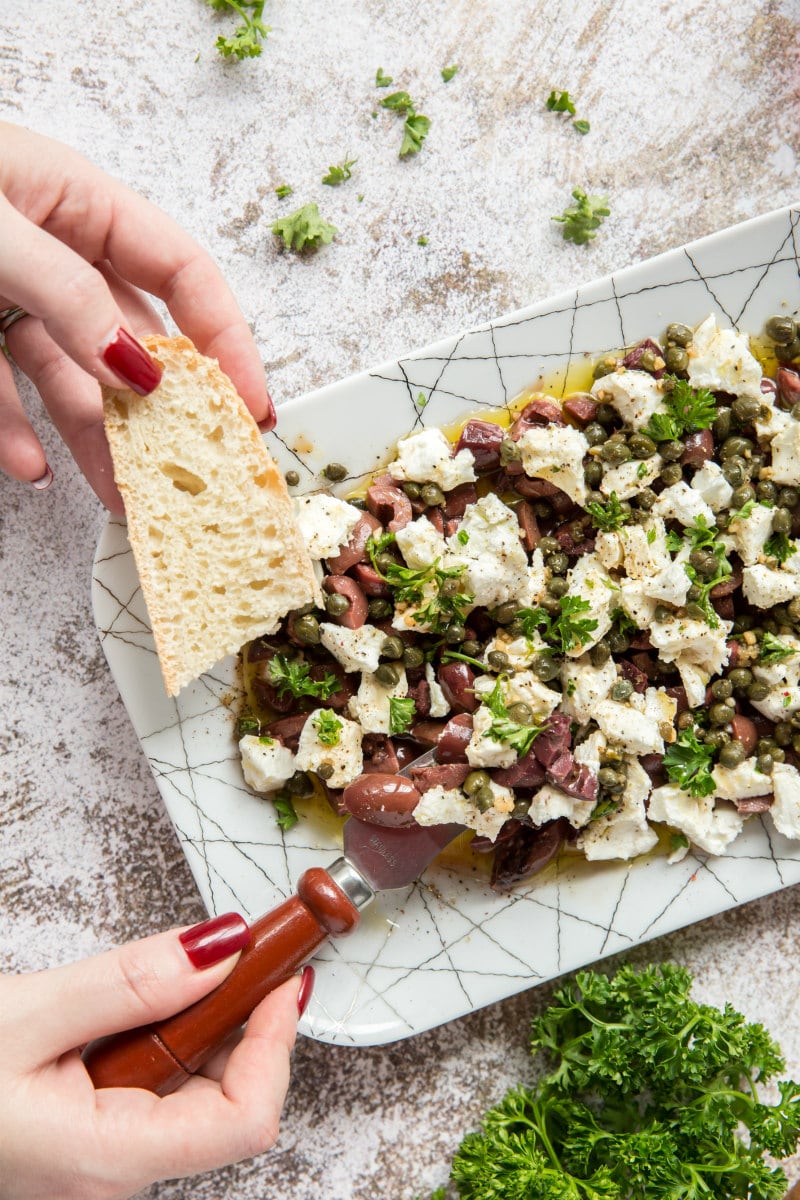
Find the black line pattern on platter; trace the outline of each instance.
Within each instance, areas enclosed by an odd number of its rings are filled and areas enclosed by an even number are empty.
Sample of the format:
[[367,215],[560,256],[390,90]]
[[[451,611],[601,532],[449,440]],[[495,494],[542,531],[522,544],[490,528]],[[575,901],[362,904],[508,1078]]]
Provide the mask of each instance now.
[[117,632],[114,627],[124,612],[141,627],[141,632],[152,633],[150,625],[129,608],[136,596],[142,592],[137,578],[136,586],[127,601],[123,600],[109,588],[100,577],[95,576],[95,583],[118,605],[119,610],[108,628],[101,631],[104,636],[117,636]]
[[781,868],[780,861],[775,854],[771,831],[762,814],[759,821],[765,836],[769,849],[771,858],[778,878],[782,887],[786,885]]
[[737,327],[752,298],[761,286],[761,284],[767,276],[771,267],[777,262],[781,251],[786,245],[788,241],[793,240],[793,226],[790,217],[789,222],[789,228],[783,240],[770,261],[762,269],[761,275],[740,307],[737,317],[734,319],[734,323]]
[[616,932],[614,929],[614,922],[632,874],[630,864],[621,883],[621,884],[611,917],[607,928],[605,932],[606,934],[601,947],[601,956],[605,953],[608,942],[612,932]]

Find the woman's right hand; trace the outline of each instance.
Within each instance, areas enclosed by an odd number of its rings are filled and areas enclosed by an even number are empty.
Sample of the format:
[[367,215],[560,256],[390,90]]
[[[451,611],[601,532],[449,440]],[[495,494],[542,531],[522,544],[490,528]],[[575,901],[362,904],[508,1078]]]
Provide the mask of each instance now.
[[0,977],[0,1200],[123,1200],[156,1180],[192,1175],[261,1153],[274,1144],[288,1084],[299,1007],[306,1001],[313,971],[288,981],[266,997],[252,1014],[240,1041],[224,1050],[176,1092],[162,1099],[145,1090],[124,1088],[95,1089],[81,1059],[81,1048],[95,1038],[165,1018],[201,999],[228,976],[249,938],[249,929],[239,914],[226,914],[186,931],[175,930],[128,944],[94,958],[34,974]]

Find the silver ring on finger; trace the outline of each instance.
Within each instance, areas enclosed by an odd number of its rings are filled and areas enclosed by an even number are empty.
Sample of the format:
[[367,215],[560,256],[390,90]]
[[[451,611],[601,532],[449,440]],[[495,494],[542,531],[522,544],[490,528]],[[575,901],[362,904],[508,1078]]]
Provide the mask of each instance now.
[[4,337],[10,328],[21,319],[30,315],[27,311],[19,306],[14,305],[6,308],[0,311],[0,336]]

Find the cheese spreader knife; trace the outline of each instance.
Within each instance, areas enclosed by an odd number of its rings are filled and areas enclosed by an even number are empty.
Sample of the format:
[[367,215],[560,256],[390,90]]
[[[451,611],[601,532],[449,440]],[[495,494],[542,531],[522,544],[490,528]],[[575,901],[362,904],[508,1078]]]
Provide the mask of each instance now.
[[[465,829],[457,824],[395,828],[370,824],[350,815],[343,828],[343,855],[326,868],[311,867],[299,878],[296,894],[257,920],[251,927],[251,939],[233,971],[213,992],[176,1015],[150,1025],[101,1038],[88,1045],[82,1058],[96,1088],[127,1086],[143,1088],[162,1096],[172,1092],[201,1067],[242,1024],[265,996],[298,971],[328,937],[346,936],[358,926],[361,911],[372,901],[377,891],[406,887],[418,877],[442,849]],[[402,775],[436,760],[432,749],[405,766]]]

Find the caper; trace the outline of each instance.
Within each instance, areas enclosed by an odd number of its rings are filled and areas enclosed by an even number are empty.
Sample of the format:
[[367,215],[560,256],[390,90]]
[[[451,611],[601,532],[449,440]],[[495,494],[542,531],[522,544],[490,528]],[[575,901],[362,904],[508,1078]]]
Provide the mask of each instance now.
[[754,397],[741,396],[732,402],[732,413],[736,420],[742,424],[750,424],[759,417],[762,405],[758,399]]
[[760,480],[756,486],[756,495],[758,500],[773,504],[777,502],[779,493],[775,484],[767,480]]
[[629,445],[634,457],[638,459],[646,459],[652,456],[656,451],[656,444],[652,438],[641,432],[637,432],[632,434],[629,440]]
[[665,462],[676,462],[681,458],[685,450],[685,443],[679,439],[675,439],[659,443],[658,447],[658,451]]
[[693,338],[693,332],[691,328],[686,325],[681,323],[673,322],[668,325],[666,331],[666,340],[682,347],[688,346],[691,342]]
[[723,478],[734,488],[738,487],[744,483],[746,478],[746,472],[743,466],[738,463],[725,462],[722,467]]
[[721,459],[725,460],[735,456],[739,456],[744,457],[754,449],[754,443],[750,439],[737,435],[731,435],[724,440],[720,448],[720,455]]
[[605,428],[598,421],[591,421],[583,428],[583,433],[590,446],[595,446],[600,445],[607,440],[608,434]]
[[613,372],[616,366],[616,360],[610,357],[605,357],[596,361],[594,365],[592,374],[594,379],[599,379]]
[[624,790],[626,783],[626,778],[624,774],[609,767],[601,767],[598,772],[598,781],[601,787],[606,791],[615,794]]
[[798,734],[793,737],[792,744],[792,748],[795,753],[800,754],[800,734]]
[[791,509],[795,509],[800,501],[800,492],[796,487],[786,486],[780,489],[776,498],[779,506]]
[[441,596],[448,598],[452,598],[461,593],[463,584],[459,578],[447,578],[441,583],[439,591]]
[[403,665],[408,669],[415,669],[423,666],[425,660],[423,651],[418,646],[407,646],[403,648],[402,657]]
[[520,461],[522,456],[521,451],[515,442],[509,437],[504,437],[500,446],[500,461],[502,466],[506,466],[510,463]]
[[380,597],[374,597],[368,601],[368,615],[374,620],[381,620],[390,617],[393,610],[391,602],[387,599]]
[[734,739],[721,748],[719,756],[719,761],[721,765],[727,768],[734,768],[744,761],[746,754],[745,749],[741,742]]
[[667,370],[674,374],[680,374],[687,371],[689,363],[689,357],[686,351],[683,347],[675,346],[669,346],[664,353],[664,361]]
[[417,481],[406,481],[403,485],[403,491],[410,500],[417,500],[420,498],[421,486]]
[[540,652],[535,655],[531,663],[531,669],[538,679],[544,682],[548,682],[556,678],[560,673],[560,666],[550,654],[545,652]]
[[511,720],[518,724],[529,726],[534,723],[534,716],[531,707],[523,701],[519,701],[509,705],[507,711]]
[[560,551],[560,544],[556,538],[548,535],[542,538],[539,543],[539,549],[541,550],[542,554],[546,556]]
[[716,574],[719,566],[717,558],[712,551],[705,549],[699,549],[691,552],[689,561],[692,567],[704,578],[711,578]]
[[320,643],[320,638],[319,621],[312,614],[308,613],[295,620],[292,627],[294,636],[297,640],[306,645],[314,645]]
[[790,533],[792,526],[792,513],[788,508],[778,507],[775,511],[772,518],[772,529],[775,533],[786,534]]
[[589,653],[590,661],[594,667],[599,667],[604,665],[611,657],[611,650],[608,644],[605,640],[600,640],[590,649]]
[[574,544],[578,545],[579,544],[586,540],[586,534],[582,523],[579,519],[570,523],[568,527],[568,532]]
[[382,551],[375,559],[375,564],[379,572],[385,575],[387,571],[397,565],[397,561],[393,555],[386,551]]
[[794,341],[798,333],[796,323],[790,316],[776,315],[769,318],[765,325],[765,334],[773,341],[781,345],[787,345]]
[[672,609],[663,604],[658,604],[655,609],[654,618],[656,622],[662,623],[671,619],[674,615]]
[[478,789],[473,795],[472,800],[481,812],[485,812],[492,808],[494,804],[494,792],[489,784]]
[[778,747],[786,747],[791,745],[793,734],[793,729],[790,721],[781,721],[775,725],[773,734],[775,742]]
[[784,762],[786,756],[784,750],[776,745],[772,752],[772,758],[775,763],[780,763]]
[[469,796],[473,796],[483,787],[491,786],[491,778],[486,770],[472,770],[466,777],[462,786],[464,792]]
[[383,643],[380,650],[380,658],[390,660],[398,660],[403,657],[404,649],[404,643],[399,637],[392,635],[386,638]]
[[561,614],[561,606],[558,597],[548,591],[540,598],[539,606],[545,610],[549,615],[557,617]]
[[323,761],[315,767],[315,772],[321,779],[326,780],[331,778],[334,773],[334,767],[332,763]]
[[756,493],[751,484],[747,483],[743,483],[734,489],[731,499],[731,507],[737,510],[741,508],[746,504],[755,499]]
[[756,760],[756,770],[761,773],[766,774],[770,774],[774,765],[774,759],[772,754],[767,753],[759,755]]
[[796,338],[787,345],[775,345],[775,357],[782,363],[787,363],[796,361],[800,356],[800,339]]
[[300,473],[292,468],[285,473],[285,480],[287,485],[291,487],[299,484],[300,480]]
[[610,692],[611,699],[618,702],[623,702],[629,699],[632,694],[634,689],[631,681],[623,678],[617,680],[613,685]]
[[497,650],[491,650],[487,656],[487,664],[498,671],[502,671],[507,670],[510,665],[510,661],[508,656],[505,652]]
[[702,595],[702,587],[694,582],[687,590],[686,597],[688,601],[698,601]]
[[715,749],[719,750],[731,741],[731,735],[720,725],[705,732],[705,743]]
[[609,439],[601,448],[601,456],[610,466],[617,466],[622,464],[631,460],[633,456],[630,448],[625,441]]
[[612,426],[618,422],[618,415],[614,407],[606,403],[601,403],[598,407],[595,416],[595,420],[604,426]]
[[716,700],[725,700],[732,697],[734,688],[733,684],[729,678],[721,678],[714,681],[711,687],[712,694]]
[[566,594],[568,587],[566,580],[561,577],[552,577],[547,584],[547,591],[552,595],[558,598]]
[[755,750],[757,755],[770,753],[777,748],[777,744],[773,738],[767,737],[763,737],[758,739]]
[[717,702],[711,705],[708,712],[710,722],[715,725],[721,725],[729,723],[735,714],[735,709],[733,703]]
[[790,412],[791,416],[796,420],[800,420],[800,402],[797,402],[791,407]]
[[567,555],[562,552],[550,555],[546,560],[546,564],[554,574],[565,574],[569,566],[569,560]]
[[436,483],[424,483],[420,490],[420,499],[426,506],[433,507],[442,506],[445,502],[445,495],[441,488]]
[[605,750],[601,752],[600,757],[602,765],[606,765],[612,764],[619,767],[623,767],[625,760],[624,752],[619,747],[612,744],[607,746]]
[[334,482],[342,481],[347,477],[348,471],[347,467],[340,463],[336,462],[332,462],[327,464],[323,469],[322,473],[330,480]]
[[311,796],[314,791],[314,787],[313,782],[307,773],[303,771],[296,771],[287,781],[285,785],[286,789],[291,795],[303,798]]
[[448,644],[455,645],[463,642],[466,634],[465,626],[461,622],[453,621],[446,626],[444,633],[445,639]]
[[666,464],[660,473],[660,478],[666,486],[672,486],[680,482],[683,477],[683,472],[679,463],[674,462]]
[[762,680],[756,680],[747,687],[747,699],[758,702],[765,700],[769,693],[770,689],[768,684]]
[[657,500],[657,496],[655,492],[652,488],[647,487],[640,491],[636,497],[636,502],[641,510],[648,512],[653,508]]
[[552,515],[552,506],[546,499],[538,499],[533,501],[533,507],[534,513],[538,519],[549,519]]
[[607,635],[607,641],[612,653],[619,654],[625,653],[630,647],[630,639],[628,635],[617,629],[612,629]]
[[591,459],[584,465],[584,480],[588,487],[592,489],[596,488],[602,480],[603,476],[603,468],[601,463],[597,460]]
[[730,407],[720,407],[717,411],[717,415],[712,425],[712,431],[715,439],[719,444],[723,441],[730,435],[732,423],[732,415]]
[[325,608],[328,613],[335,616],[340,616],[347,612],[351,606],[351,601],[347,596],[337,593],[333,593],[325,597]]
[[686,605],[686,613],[687,617],[693,620],[704,621],[706,618],[706,612],[702,606],[695,602],[691,602]]
[[689,711],[683,711],[678,714],[676,720],[676,725],[679,730],[683,730],[688,728],[694,726],[694,715]]
[[386,686],[393,687],[398,684],[400,677],[400,672],[399,668],[389,663],[383,663],[378,666],[374,673],[375,680]]
[[497,625],[508,625],[515,617],[520,606],[515,601],[507,601],[490,610],[490,617]]

